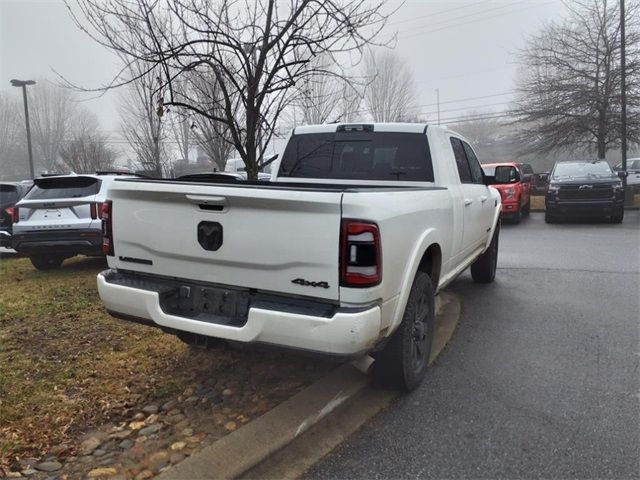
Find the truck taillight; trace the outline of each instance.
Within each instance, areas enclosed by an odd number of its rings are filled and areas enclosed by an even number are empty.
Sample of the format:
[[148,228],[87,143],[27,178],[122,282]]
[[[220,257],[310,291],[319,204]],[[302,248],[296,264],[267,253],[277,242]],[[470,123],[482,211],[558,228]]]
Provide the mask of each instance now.
[[102,209],[102,205],[104,204],[97,202],[99,203],[91,203],[90,206],[90,213],[91,219],[98,219],[98,218],[99,213],[101,216]]
[[5,211],[11,218],[12,223],[17,223],[19,220],[19,211],[18,207],[10,207],[5,209]]
[[102,250],[105,255],[114,256],[114,248],[112,234],[112,201],[106,200],[101,206],[102,231],[103,239]]
[[374,223],[355,220],[343,220],[341,234],[340,269],[340,286],[365,288],[379,284],[382,279],[382,263],[379,227]]

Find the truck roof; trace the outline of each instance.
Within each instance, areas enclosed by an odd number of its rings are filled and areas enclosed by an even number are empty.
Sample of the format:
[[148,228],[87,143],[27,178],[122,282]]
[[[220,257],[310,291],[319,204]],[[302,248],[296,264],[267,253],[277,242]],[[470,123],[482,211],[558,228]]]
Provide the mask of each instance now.
[[324,133],[328,133],[340,131],[344,131],[350,129],[357,131],[362,128],[370,131],[387,132],[418,133],[422,133],[426,132],[428,124],[424,123],[386,123],[364,122],[351,122],[349,123],[342,123],[315,125],[298,126],[294,128],[293,135],[301,134]]

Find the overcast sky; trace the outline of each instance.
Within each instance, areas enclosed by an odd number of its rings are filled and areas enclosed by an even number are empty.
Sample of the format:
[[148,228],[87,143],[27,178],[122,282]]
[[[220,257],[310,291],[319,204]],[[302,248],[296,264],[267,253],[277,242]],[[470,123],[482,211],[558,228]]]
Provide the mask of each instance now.
[[[451,120],[472,112],[498,112],[505,108],[513,90],[517,69],[513,53],[523,45],[527,36],[536,33],[545,22],[562,17],[567,9],[560,0],[407,0],[389,21],[387,34],[397,33],[396,51],[409,62],[417,83],[419,110],[434,122],[436,118],[436,88],[440,91],[441,119]],[[74,25],[62,0],[0,0],[0,91],[18,96],[20,91],[9,86],[9,79],[47,78],[56,81],[55,70],[76,83],[93,88],[109,81],[117,70],[117,61],[111,53],[95,43]],[[88,100],[83,104],[98,114],[105,129],[113,135],[118,135],[117,94],[110,93],[101,98]],[[389,1],[390,9],[401,2]]]

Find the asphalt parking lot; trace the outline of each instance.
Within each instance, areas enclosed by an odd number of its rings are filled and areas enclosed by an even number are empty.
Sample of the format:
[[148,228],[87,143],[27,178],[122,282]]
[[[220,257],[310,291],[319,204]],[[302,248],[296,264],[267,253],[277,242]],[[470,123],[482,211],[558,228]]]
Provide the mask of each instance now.
[[627,211],[624,224],[584,223],[546,225],[541,213],[534,213],[520,225],[505,225],[502,230],[497,282],[486,286],[475,285],[467,272],[450,287],[463,300],[463,314],[450,345],[429,372],[423,385],[415,393],[403,396],[307,473],[307,478],[616,478],[638,478],[640,467],[640,349],[639,345],[640,279],[640,211]]

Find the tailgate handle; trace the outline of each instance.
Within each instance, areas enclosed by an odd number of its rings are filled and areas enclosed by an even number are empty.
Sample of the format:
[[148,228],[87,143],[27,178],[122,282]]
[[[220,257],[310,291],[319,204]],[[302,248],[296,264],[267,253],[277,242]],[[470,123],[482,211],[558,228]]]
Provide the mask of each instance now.
[[190,202],[198,205],[200,209],[212,211],[223,211],[227,206],[227,198],[220,196],[205,196],[193,195],[187,194],[186,197]]

